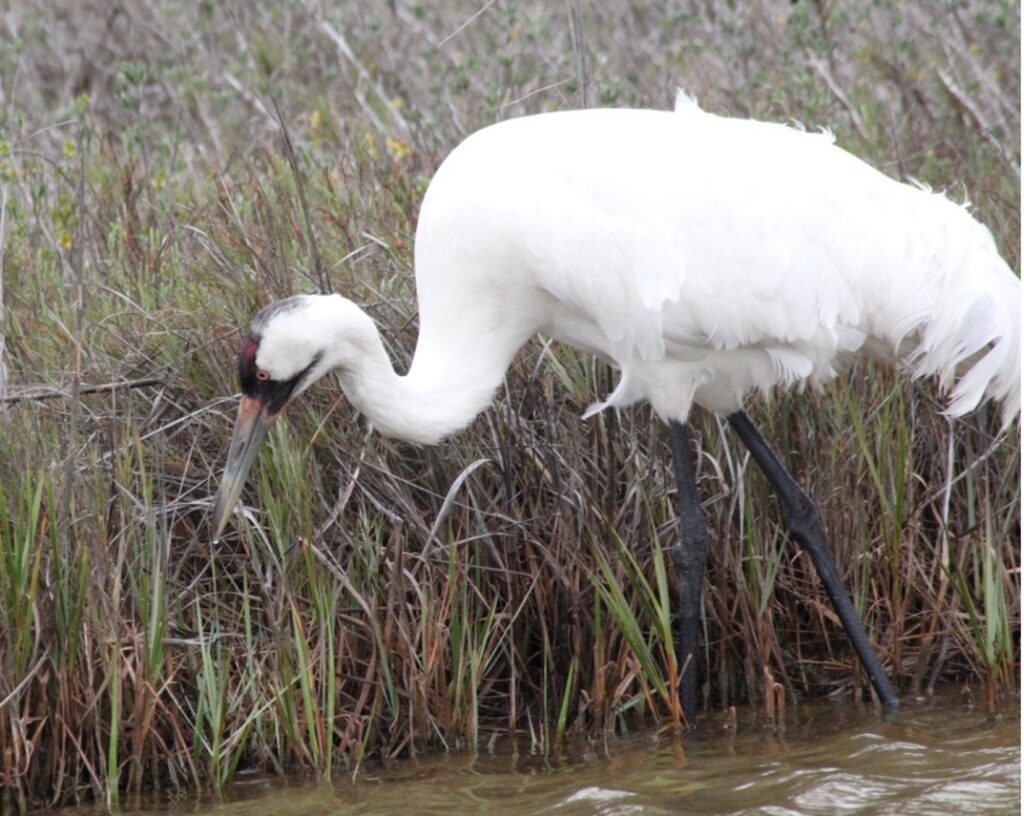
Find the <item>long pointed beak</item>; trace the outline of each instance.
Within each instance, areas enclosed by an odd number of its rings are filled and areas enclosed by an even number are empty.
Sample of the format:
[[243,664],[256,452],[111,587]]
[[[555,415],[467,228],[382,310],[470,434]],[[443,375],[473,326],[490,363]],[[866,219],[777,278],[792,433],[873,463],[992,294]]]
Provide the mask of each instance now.
[[212,517],[214,532],[213,540],[217,541],[227,523],[244,487],[246,477],[265,438],[278,415],[269,413],[268,406],[251,397],[242,395],[229,449],[228,459],[217,495]]

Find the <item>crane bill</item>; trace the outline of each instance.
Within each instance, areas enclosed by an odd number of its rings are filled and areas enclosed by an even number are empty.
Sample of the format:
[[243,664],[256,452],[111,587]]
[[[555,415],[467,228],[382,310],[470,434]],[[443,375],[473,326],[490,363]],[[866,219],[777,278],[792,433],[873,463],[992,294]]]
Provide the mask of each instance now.
[[236,421],[229,448],[228,459],[215,502],[212,519],[214,531],[213,540],[218,540],[239,498],[249,471],[264,439],[278,414],[270,414],[268,405],[244,394],[240,402]]

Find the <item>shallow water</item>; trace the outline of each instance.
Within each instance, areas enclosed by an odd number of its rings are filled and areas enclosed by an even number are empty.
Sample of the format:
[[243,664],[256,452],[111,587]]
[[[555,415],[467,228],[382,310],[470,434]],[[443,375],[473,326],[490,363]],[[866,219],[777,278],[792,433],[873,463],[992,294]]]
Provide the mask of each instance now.
[[153,804],[124,813],[313,816],[324,814],[536,814],[772,814],[1019,814],[1021,805],[1020,699],[1003,701],[1000,716],[993,718],[965,704],[961,694],[948,691],[927,702],[906,701],[899,713],[885,718],[873,707],[846,703],[804,703],[788,711],[784,728],[772,729],[753,710],[739,711],[736,728],[728,728],[723,714],[705,715],[700,732],[682,741],[650,733],[612,739],[552,759],[507,744],[482,754],[449,753],[364,767],[354,782],[348,775],[330,785],[244,776],[220,802]]

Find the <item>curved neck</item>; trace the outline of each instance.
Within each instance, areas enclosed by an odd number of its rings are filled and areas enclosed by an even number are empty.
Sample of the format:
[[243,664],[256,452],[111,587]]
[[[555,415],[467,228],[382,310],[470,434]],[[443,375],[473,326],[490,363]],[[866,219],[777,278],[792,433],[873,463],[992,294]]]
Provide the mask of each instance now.
[[376,430],[387,436],[423,444],[434,444],[445,436],[466,426],[490,404],[514,354],[532,332],[497,331],[475,332],[465,324],[440,328],[422,327],[413,361],[408,374],[403,376],[396,373],[375,325],[368,317],[356,328],[348,321],[345,330],[358,351],[335,363],[343,391],[356,408],[368,418]]

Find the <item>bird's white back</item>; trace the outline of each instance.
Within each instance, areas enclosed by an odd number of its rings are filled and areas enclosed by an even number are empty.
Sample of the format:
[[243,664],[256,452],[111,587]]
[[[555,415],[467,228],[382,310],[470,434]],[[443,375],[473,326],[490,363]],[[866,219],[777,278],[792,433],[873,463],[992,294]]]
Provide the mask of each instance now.
[[675,113],[643,110],[596,110],[537,115],[495,125],[470,137],[442,164],[423,201],[415,245],[421,332],[411,376],[449,376],[453,368],[471,373],[474,381],[492,390],[524,337],[539,330],[608,358],[623,371],[617,391],[596,408],[647,398],[664,418],[685,421],[693,401],[724,414],[736,410],[747,390],[829,379],[845,356],[862,350],[904,360],[915,374],[937,374],[949,385],[959,364],[988,353],[954,388],[949,411],[964,414],[984,396],[1000,398],[1009,417],[1019,408],[1019,281],[999,256],[989,231],[946,197],[895,181],[834,145],[830,134],[804,132],[795,127],[714,116],[684,102]]

